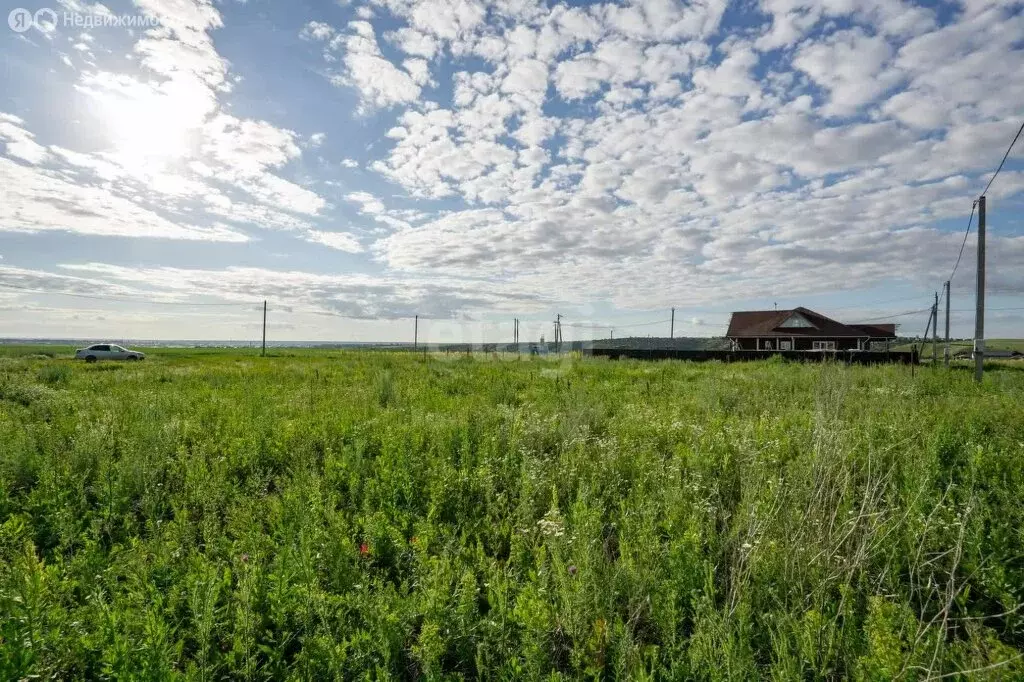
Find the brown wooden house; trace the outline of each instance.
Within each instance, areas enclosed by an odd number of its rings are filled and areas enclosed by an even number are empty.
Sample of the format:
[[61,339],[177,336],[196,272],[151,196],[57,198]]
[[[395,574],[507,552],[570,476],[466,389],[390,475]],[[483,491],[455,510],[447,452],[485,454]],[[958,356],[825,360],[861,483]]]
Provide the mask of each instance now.
[[744,311],[732,313],[727,335],[734,350],[770,350],[829,351],[844,350],[885,351],[896,337],[895,324],[872,325],[860,324],[844,324],[805,308],[801,307],[792,310],[770,311]]

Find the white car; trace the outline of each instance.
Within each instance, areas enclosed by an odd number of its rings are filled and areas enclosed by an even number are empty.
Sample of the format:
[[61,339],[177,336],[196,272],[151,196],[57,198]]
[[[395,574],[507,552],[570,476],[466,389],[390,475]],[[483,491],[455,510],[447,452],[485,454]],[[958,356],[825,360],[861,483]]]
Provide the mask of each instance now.
[[114,344],[96,344],[87,348],[76,350],[75,359],[83,359],[87,362],[95,362],[99,360],[119,360],[136,361],[145,359],[145,354],[141,352],[129,350]]

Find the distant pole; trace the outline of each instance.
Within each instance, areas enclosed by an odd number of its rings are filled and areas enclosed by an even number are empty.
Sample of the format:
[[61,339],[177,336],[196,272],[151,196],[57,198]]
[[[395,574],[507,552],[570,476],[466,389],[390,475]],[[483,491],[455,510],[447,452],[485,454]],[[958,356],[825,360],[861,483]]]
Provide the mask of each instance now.
[[933,366],[937,364],[938,356],[938,312],[939,296],[938,292],[935,292],[935,296],[933,310],[933,314],[935,322],[933,329],[933,353],[932,362]]
[[614,329],[610,329],[610,339],[614,339]]
[[418,313],[414,319],[415,319],[414,324],[414,350],[418,348]]
[[945,339],[944,362],[946,368],[948,369],[950,365],[951,354],[950,339],[950,309],[951,281],[945,282],[945,298],[946,302],[945,319]]
[[978,200],[978,214],[979,218],[977,251],[976,320],[974,349],[975,363],[975,380],[981,383],[983,375],[983,367],[985,348],[984,326],[985,294],[985,259],[986,237],[986,198],[983,194]]
[[670,339],[674,339],[674,326],[675,312],[675,308],[672,308],[671,315]]
[[928,339],[929,334],[931,330],[933,321],[935,318],[935,310],[934,305],[931,309],[930,314],[924,335],[922,340],[921,355],[925,352],[926,346]]
[[266,331],[267,309],[267,302],[265,299],[263,306],[263,318],[262,341],[262,347],[261,356],[265,356],[266,352]]

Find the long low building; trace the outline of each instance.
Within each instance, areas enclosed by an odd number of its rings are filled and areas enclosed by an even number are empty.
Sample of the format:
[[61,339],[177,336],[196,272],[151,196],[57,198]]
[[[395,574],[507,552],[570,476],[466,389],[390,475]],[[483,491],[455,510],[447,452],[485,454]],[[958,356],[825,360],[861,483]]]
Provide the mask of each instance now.
[[732,312],[727,334],[732,350],[774,351],[838,351],[842,350],[887,351],[896,336],[896,324],[845,324],[803,307],[799,307],[791,310],[751,311]]

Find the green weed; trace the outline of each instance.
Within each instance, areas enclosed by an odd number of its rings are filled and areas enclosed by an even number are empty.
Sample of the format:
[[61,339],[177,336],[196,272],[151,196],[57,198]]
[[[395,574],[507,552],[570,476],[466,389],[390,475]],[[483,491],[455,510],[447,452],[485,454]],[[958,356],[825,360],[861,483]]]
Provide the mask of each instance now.
[[428,356],[398,353],[281,351],[278,356],[193,349],[157,352],[135,366],[46,363],[9,349],[0,368],[0,679],[606,679],[924,679],[930,678],[1019,679],[1024,675],[1024,566],[1020,552],[1024,536],[1024,374],[1007,365],[975,386],[969,372],[895,367],[811,366],[773,362],[738,365]]
[[40,368],[37,373],[37,378],[39,382],[50,386],[59,385],[64,385],[68,383],[72,374],[71,368],[65,364],[47,364]]

